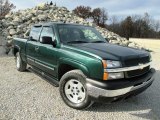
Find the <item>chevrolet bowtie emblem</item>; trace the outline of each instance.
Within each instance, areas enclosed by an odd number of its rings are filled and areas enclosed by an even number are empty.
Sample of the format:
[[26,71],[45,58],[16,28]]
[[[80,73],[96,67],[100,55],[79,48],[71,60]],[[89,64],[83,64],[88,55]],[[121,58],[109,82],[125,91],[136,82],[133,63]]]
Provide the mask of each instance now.
[[140,63],[139,65],[139,69],[142,70],[144,68],[143,64]]

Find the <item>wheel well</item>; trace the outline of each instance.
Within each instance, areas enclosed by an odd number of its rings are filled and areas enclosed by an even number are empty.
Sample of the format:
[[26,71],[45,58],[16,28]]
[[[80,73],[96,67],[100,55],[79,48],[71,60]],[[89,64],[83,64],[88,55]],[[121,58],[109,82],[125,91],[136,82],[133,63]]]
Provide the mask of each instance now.
[[66,64],[62,64],[62,66],[61,64],[58,70],[58,77],[59,81],[61,78],[65,73],[75,69],[78,69],[70,65]]
[[14,48],[14,53],[13,51],[14,57],[18,51],[19,53],[19,49],[18,48]]

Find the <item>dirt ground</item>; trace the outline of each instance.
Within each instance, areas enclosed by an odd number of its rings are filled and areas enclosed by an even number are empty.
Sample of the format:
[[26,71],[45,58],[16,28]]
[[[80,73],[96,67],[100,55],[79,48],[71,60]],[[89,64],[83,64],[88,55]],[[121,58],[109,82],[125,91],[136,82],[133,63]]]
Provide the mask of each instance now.
[[58,88],[53,86],[44,80],[34,74],[30,72],[21,72],[23,73],[17,71],[15,65],[14,57],[10,56],[0,56],[0,120],[138,120],[136,119],[143,120],[160,120],[160,63],[159,65],[160,57],[160,50],[159,46],[156,47],[149,47],[155,51],[152,53],[153,61],[153,67],[155,67],[157,71],[156,70],[155,80],[151,87],[141,94],[135,97],[128,99],[124,101],[111,104],[104,104],[96,103],[90,108],[86,110],[81,111],[70,108],[64,104],[59,94]]

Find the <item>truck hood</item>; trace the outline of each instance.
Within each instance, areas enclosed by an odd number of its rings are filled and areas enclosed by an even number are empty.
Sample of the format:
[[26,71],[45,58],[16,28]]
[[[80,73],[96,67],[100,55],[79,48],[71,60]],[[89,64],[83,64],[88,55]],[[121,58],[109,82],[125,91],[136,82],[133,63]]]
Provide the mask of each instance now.
[[84,50],[88,52],[92,53],[99,56],[104,59],[117,60],[129,59],[132,58],[144,56],[148,56],[149,54],[149,53],[145,51],[132,48],[121,46],[113,44],[107,43],[86,43],[82,44],[73,44],[70,46],[75,47],[79,49]]

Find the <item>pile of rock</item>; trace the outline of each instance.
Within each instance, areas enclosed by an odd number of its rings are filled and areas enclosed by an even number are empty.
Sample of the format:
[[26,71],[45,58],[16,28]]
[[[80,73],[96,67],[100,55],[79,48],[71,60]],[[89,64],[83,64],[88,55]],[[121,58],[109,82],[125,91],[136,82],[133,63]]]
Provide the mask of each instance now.
[[28,34],[32,25],[38,23],[42,22],[61,21],[65,21],[69,23],[76,23],[85,25],[94,26],[104,37],[109,39],[109,42],[116,44],[142,49],[138,44],[131,42],[125,39],[114,33],[109,31],[106,29],[96,26],[91,22],[89,22],[83,19],[78,17],[74,14],[68,10],[64,7],[58,7],[54,5],[50,5],[43,4],[39,5],[34,8],[24,10],[20,10],[16,12],[11,12],[5,16],[5,18],[0,21],[0,30],[1,30],[3,35],[9,43],[13,43],[11,42],[14,37],[27,38],[29,34]]

